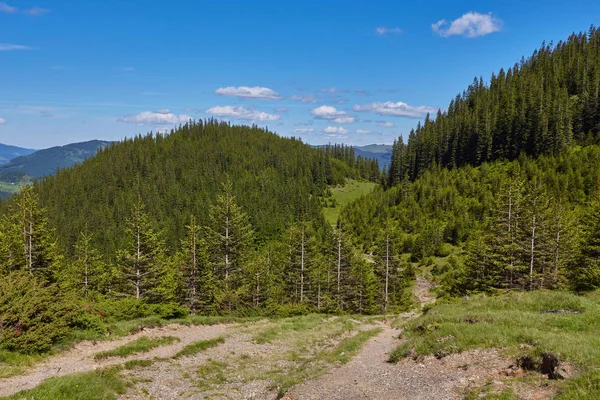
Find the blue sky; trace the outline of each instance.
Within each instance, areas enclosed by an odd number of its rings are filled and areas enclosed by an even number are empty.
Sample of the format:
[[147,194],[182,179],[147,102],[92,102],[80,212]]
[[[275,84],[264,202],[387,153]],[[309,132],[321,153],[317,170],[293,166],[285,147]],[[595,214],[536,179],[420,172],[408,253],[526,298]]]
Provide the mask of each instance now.
[[600,1],[446,1],[412,2],[377,0],[357,1],[146,1],[0,0],[0,142],[32,148],[41,148],[94,139],[117,140],[140,133],[168,129],[184,120],[214,117],[238,123],[258,124],[285,136],[295,136],[313,144],[341,142],[353,144],[391,143],[395,137],[407,134],[427,112],[443,108],[478,75],[487,80],[492,73],[529,55],[543,42],[565,40],[571,32],[586,31],[591,24],[600,25]]

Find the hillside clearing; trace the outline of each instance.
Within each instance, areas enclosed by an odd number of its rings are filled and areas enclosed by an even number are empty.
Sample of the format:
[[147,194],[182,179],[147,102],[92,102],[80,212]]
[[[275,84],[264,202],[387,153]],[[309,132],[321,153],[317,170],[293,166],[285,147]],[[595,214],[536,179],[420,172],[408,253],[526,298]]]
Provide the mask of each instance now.
[[343,207],[348,204],[364,195],[365,195],[372,191],[377,185],[377,183],[352,180],[348,180],[346,184],[342,186],[338,186],[331,189],[332,193],[332,197],[335,202],[335,207],[323,207],[323,213],[327,221],[333,225],[337,223],[338,218]]

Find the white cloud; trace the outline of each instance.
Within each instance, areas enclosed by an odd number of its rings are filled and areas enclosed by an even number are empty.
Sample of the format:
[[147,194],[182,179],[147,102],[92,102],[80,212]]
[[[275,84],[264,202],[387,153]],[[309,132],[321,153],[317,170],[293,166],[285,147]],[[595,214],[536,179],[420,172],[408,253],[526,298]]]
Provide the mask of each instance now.
[[450,23],[443,19],[433,24],[432,25],[432,30],[439,35],[445,37],[455,35],[459,35],[471,38],[477,37],[500,31],[503,25],[503,21],[494,17],[491,13],[487,14],[482,14],[475,12],[469,12]]
[[302,96],[295,95],[291,96],[290,100],[294,100],[302,102],[304,104],[312,103],[316,103],[315,95],[313,94],[310,94]]
[[347,124],[355,122],[355,117],[348,113],[344,111],[338,111],[335,107],[324,105],[319,107],[318,107],[311,110],[311,113],[315,118],[329,120],[335,123],[342,124]]
[[31,50],[32,48],[28,46],[12,44],[4,43],[0,43],[0,51],[4,51],[23,50]]
[[403,102],[391,102],[375,102],[361,106],[357,105],[353,106],[355,111],[370,112],[381,115],[385,115],[403,117],[419,118],[424,116],[428,113],[434,113],[438,111],[435,108],[426,106],[411,106]]
[[368,130],[367,130],[357,129],[356,132],[358,134],[368,134],[372,132]]
[[0,125],[2,125],[6,123],[6,120],[4,118],[0,118]]
[[297,128],[293,130],[294,135],[295,134],[310,134],[315,132],[314,128]]
[[145,111],[135,115],[130,114],[118,119],[119,122],[130,123],[141,125],[151,125],[168,124],[173,125],[187,122],[193,118],[185,114],[175,114],[168,111],[170,110],[160,110],[155,112]]
[[41,8],[36,6],[36,7],[31,8],[23,11],[24,13],[29,15],[36,16],[42,15],[47,13],[51,11],[49,9]]
[[332,93],[330,94],[339,93],[347,93],[348,91],[349,90],[340,89],[333,87],[329,88],[319,90],[319,92],[324,93]]
[[347,130],[342,127],[327,126],[324,130],[325,133],[340,134],[347,134],[348,132],[348,130]]
[[398,35],[402,33],[402,29],[396,27],[394,28],[390,28],[383,26],[382,27],[378,27],[375,29],[375,33],[380,36],[385,36],[389,34],[394,35]]
[[15,7],[13,7],[4,2],[0,2],[0,12],[5,13],[15,13],[19,10]]
[[280,115],[270,114],[239,106],[216,106],[206,110],[205,113],[213,115],[219,117],[226,117],[234,119],[246,120],[265,121],[274,121],[280,119]]
[[282,96],[276,92],[268,88],[262,87],[249,87],[245,86],[235,87],[232,86],[220,88],[215,91],[216,94],[224,96],[230,96],[251,99],[263,99],[278,100],[282,98]]
[[381,127],[393,127],[396,125],[392,122],[384,121],[378,122],[378,124]]

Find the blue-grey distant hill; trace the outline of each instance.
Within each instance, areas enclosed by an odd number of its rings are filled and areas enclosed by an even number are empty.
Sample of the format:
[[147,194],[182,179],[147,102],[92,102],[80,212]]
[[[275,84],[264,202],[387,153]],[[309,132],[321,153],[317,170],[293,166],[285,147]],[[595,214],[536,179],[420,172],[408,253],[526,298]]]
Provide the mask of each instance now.
[[354,146],[355,156],[360,156],[373,159],[377,159],[380,167],[382,170],[384,166],[389,166],[391,158],[392,150],[392,145],[376,144],[370,144],[372,145],[360,146]]
[[36,151],[30,154],[17,157],[0,166],[0,181],[9,182],[20,182],[25,175],[31,178],[38,178],[54,174],[56,170],[73,166],[96,154],[99,149],[111,144],[111,142],[96,140],[86,142],[69,144]]
[[0,165],[8,163],[11,160],[20,156],[25,156],[33,153],[37,150],[23,148],[19,147],[2,144],[0,142]]

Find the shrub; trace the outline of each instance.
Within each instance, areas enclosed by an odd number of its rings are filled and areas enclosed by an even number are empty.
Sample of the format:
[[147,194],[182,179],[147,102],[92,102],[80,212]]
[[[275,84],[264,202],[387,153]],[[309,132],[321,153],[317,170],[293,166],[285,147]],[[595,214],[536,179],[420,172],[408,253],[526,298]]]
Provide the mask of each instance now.
[[26,272],[14,271],[5,276],[0,282],[0,343],[4,349],[26,353],[36,353],[47,352],[53,344],[59,341],[67,335],[73,320],[77,313],[77,308],[74,300],[61,293],[56,285],[46,285]]
[[157,316],[164,319],[170,319],[186,317],[189,313],[188,309],[182,307],[175,303],[157,304],[149,304],[144,300],[129,298],[114,300],[101,300],[94,304],[93,307],[97,315],[101,315],[111,322],[131,320],[153,316]]

